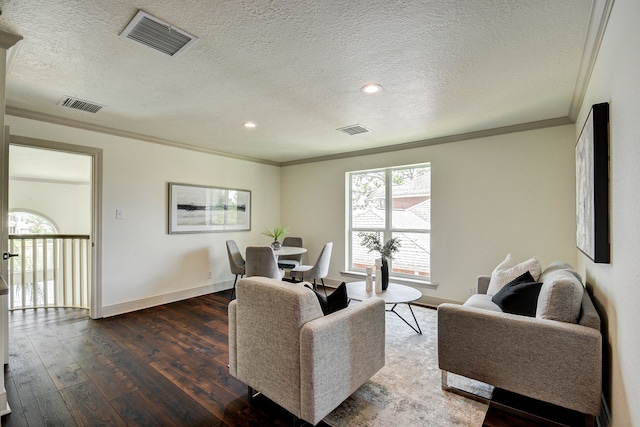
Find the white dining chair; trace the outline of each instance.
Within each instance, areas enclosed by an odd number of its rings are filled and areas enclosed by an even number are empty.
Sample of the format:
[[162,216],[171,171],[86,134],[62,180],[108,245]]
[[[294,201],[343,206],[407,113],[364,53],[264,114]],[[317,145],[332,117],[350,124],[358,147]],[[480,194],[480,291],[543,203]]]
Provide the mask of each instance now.
[[330,242],[325,244],[315,264],[313,265],[301,265],[292,269],[290,275],[292,279],[301,281],[304,280],[313,280],[313,288],[317,290],[316,280],[319,279],[322,284],[326,296],[326,288],[323,280],[328,274],[333,243]]

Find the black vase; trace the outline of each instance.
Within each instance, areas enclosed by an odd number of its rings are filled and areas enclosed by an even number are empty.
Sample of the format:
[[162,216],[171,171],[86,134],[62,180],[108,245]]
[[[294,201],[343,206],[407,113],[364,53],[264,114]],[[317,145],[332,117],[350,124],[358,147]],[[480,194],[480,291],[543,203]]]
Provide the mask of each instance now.
[[381,274],[382,284],[382,290],[384,291],[388,288],[389,282],[389,277],[388,264],[386,258],[383,257],[382,260]]

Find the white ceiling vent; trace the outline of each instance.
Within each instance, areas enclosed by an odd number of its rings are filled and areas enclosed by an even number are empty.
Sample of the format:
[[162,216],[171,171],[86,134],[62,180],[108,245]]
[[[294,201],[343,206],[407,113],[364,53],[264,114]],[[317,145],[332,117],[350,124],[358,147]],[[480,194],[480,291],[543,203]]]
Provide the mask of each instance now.
[[130,39],[166,54],[174,57],[182,53],[198,40],[198,38],[159,19],[140,10],[119,36]]
[[106,106],[97,104],[87,101],[71,97],[66,96],[57,104],[60,106],[79,110],[92,113],[96,113]]
[[364,133],[371,132],[371,130],[359,124],[354,124],[356,125],[353,125],[337,129],[337,130],[345,133],[349,135],[354,135]]

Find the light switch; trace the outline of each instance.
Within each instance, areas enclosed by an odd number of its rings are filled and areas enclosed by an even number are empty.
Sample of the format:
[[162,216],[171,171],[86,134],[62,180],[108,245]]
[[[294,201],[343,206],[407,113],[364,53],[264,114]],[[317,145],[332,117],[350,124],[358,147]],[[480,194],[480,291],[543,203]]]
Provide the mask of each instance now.
[[125,216],[124,214],[124,210],[122,209],[116,209],[116,219],[123,220]]

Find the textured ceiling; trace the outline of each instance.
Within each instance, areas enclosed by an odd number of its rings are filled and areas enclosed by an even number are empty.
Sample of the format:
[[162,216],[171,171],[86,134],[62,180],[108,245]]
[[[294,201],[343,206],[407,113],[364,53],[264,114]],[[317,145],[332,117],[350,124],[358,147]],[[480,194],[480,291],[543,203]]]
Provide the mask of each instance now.
[[[156,141],[279,163],[372,149],[569,116],[586,65],[583,59],[593,3],[589,0],[352,0],[333,1],[145,0],[43,0],[1,1],[0,30],[24,36],[8,76],[6,100],[9,113],[77,124]],[[139,9],[199,37],[198,43],[175,59],[118,36]],[[63,96],[76,97],[107,106],[96,115],[57,106]],[[355,123],[366,126],[373,132],[350,136],[335,130]],[[372,81],[383,85],[382,93],[365,96],[359,88]],[[256,121],[257,129],[244,129],[244,121]]]
[[91,157],[87,155],[74,154],[57,151],[40,149],[15,145],[10,145],[9,176],[11,180],[25,180],[50,181],[66,183],[76,183],[89,184],[91,181]]

